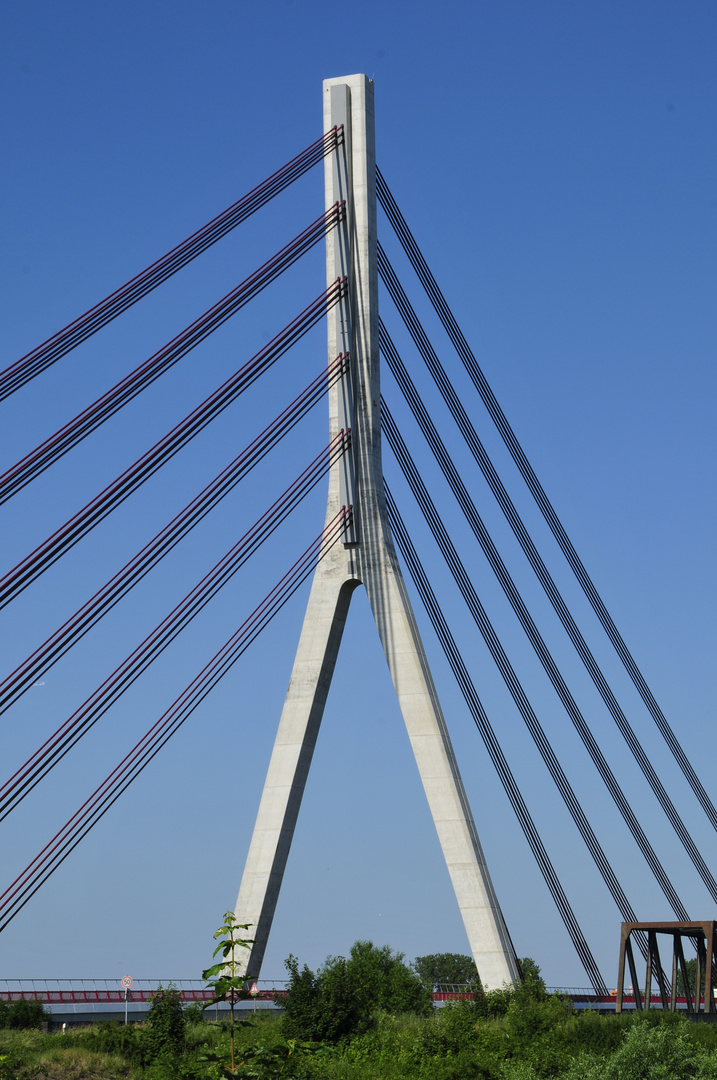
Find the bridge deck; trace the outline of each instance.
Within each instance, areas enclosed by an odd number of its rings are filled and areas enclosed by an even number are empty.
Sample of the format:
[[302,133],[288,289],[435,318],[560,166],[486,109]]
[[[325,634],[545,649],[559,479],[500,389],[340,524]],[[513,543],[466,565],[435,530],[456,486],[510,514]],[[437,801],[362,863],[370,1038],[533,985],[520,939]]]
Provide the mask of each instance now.
[[[24,979],[20,980],[0,980],[0,1001],[11,1002],[22,998],[39,1001],[49,1006],[68,1005],[116,1005],[125,1003],[125,992],[117,979]],[[170,984],[179,991],[182,1000],[188,1004],[212,1001],[212,994],[201,980],[173,980],[135,979],[127,999],[134,1004],[148,1003],[161,985],[167,988]],[[615,1008],[615,995],[598,996],[586,988],[549,987],[549,991],[564,994],[578,1007]],[[255,983],[258,992],[250,996],[259,1001],[280,1001],[286,994],[286,982],[279,980],[260,980]],[[474,993],[453,985],[446,985],[432,994],[434,1002],[439,1003],[460,1000],[473,1000]],[[635,1003],[635,995],[625,994],[623,1000],[627,1008]],[[651,1004],[660,1006],[660,996],[656,994],[651,996]],[[677,999],[678,1007],[687,1005],[683,996]]]

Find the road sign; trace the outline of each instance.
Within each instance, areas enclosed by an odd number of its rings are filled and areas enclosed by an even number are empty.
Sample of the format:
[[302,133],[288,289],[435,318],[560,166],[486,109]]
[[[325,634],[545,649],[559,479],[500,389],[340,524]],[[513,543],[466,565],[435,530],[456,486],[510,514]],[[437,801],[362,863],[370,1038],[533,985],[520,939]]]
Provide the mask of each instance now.
[[255,981],[250,988],[249,992],[253,997],[257,996],[260,992]]
[[121,983],[122,987],[126,990],[128,990],[132,987],[133,983],[133,979],[129,976],[122,977]]

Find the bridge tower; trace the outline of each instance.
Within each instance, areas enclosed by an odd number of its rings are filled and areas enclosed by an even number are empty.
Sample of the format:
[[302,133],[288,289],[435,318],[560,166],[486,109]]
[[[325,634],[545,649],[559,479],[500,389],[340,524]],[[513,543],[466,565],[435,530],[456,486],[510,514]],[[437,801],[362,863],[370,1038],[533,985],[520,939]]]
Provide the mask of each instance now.
[[485,986],[496,987],[519,980],[516,957],[489,874],[387,524],[382,474],[378,329],[377,230],[373,83],[362,74],[324,81],[324,131],[343,124],[343,138],[337,150],[325,159],[326,206],[346,200],[346,221],[328,234],[326,243],[327,283],[348,277],[348,298],[328,314],[328,362],[345,353],[350,355],[349,373],[329,391],[330,437],[350,428],[352,445],[330,472],[326,521],[333,521],[343,505],[354,510],[342,542],[331,547],[317,567],[236,905],[238,921],[251,924],[254,943],[245,968],[255,979],[259,975],[299,810],[353,592],[360,584],[365,587],[476,964]]

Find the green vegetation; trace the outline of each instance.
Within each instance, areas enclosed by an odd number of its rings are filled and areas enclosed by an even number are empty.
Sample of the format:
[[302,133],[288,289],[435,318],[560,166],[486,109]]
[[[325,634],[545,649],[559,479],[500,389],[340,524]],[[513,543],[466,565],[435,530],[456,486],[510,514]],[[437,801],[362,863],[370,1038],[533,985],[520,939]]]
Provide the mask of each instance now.
[[235,1001],[248,996],[244,991],[244,983],[247,977],[237,974],[242,967],[241,958],[237,956],[237,949],[248,949],[253,940],[239,937],[239,931],[249,930],[249,924],[238,924],[234,913],[229,910],[224,915],[224,923],[214,934],[214,940],[220,939],[212,954],[215,958],[220,952],[223,960],[203,971],[202,977],[213,992],[213,996],[207,1005],[229,1000],[230,1006],[229,1037],[230,1035],[229,1062],[224,1061],[214,1053],[206,1053],[205,1060],[218,1066],[222,1075],[231,1077],[237,1074],[237,1067],[235,1061],[235,1038],[237,1026],[245,1021],[236,1022],[235,1013]]
[[166,990],[161,985],[152,997],[143,1034],[143,1057],[150,1061],[165,1059],[173,1061],[183,1055],[186,1047],[186,1028],[187,1024],[180,992],[170,985]]
[[10,1003],[0,1000],[0,1029],[27,1029],[40,1028],[43,1022],[49,1019],[49,1015],[45,1011],[43,1005],[39,1002],[22,997]]
[[474,994],[437,1010],[430,1007],[430,986],[443,981],[445,972],[462,976],[463,986],[476,985],[471,959],[448,953],[419,958],[408,966],[402,955],[369,942],[356,942],[347,958],[330,956],[316,973],[291,956],[287,962],[290,978],[284,1015],[264,1011],[238,1020],[232,1005],[245,995],[235,952],[249,943],[238,934],[245,929],[227,912],[215,953],[223,959],[205,972],[216,1001],[231,1002],[229,1021],[205,1021],[199,1007],[184,1008],[175,987],[157,988],[145,1024],[125,1026],[114,1022],[49,1035],[40,1030],[44,1014],[33,1001],[0,1006],[0,1080],[221,1080],[230,1076],[258,1080],[717,1080],[717,1025],[691,1022],[682,1017],[658,1012],[602,1016],[593,1011],[575,1011],[568,999],[547,993],[537,965],[527,958],[520,962],[525,979],[521,987]]
[[[524,988],[514,992],[493,992],[474,1001],[460,1001],[425,1015],[373,1012],[361,1032],[322,1044],[289,1037],[285,1018],[261,1012],[235,1031],[235,1076],[270,1080],[522,1080],[717,1080],[717,1027],[651,1011],[645,1015],[602,1016],[590,1011],[576,1013],[565,999]],[[229,1059],[230,1033],[227,1024],[194,1020],[184,1028],[181,1054],[170,1047],[152,1049],[148,1037],[150,1025],[97,1024],[90,1028],[49,1035],[36,1031],[2,1030],[0,1036],[0,1080],[220,1080]]]
[[544,991],[545,989],[545,984],[540,974],[541,969],[537,963],[530,957],[519,958],[518,963],[522,974],[523,982],[532,984],[536,987]]
[[[692,995],[696,996],[697,968],[697,959],[694,957],[687,960],[685,965],[688,982]],[[705,971],[703,966],[701,973],[700,984],[700,996],[704,996],[705,988]],[[677,983],[682,991],[682,980]],[[715,977],[713,972],[713,987]]]
[[449,985],[465,987],[480,987],[480,980],[478,970],[472,957],[464,954],[446,953],[439,953],[416,958],[412,966],[425,985],[431,990],[435,990],[439,987]]
[[348,959],[330,956],[316,975],[306,965],[300,970],[296,957],[290,956],[286,963],[290,976],[283,1026],[288,1035],[302,1040],[333,1043],[364,1033],[374,1027],[376,1013],[384,1012],[394,1015],[408,1013],[426,1015],[431,1007],[430,991],[415,972],[404,963],[402,954],[393,953],[389,946],[377,947],[370,942],[358,941],[352,948]]

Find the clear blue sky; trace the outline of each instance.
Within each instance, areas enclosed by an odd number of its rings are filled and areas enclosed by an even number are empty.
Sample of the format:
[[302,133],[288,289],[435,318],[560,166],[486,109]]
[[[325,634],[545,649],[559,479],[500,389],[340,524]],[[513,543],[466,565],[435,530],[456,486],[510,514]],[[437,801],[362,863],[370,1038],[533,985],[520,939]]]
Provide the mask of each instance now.
[[[717,11],[712,3],[234,1],[6,4],[2,18],[3,368],[156,258],[321,134],[321,79],[363,71],[376,81],[378,162],[528,455],[665,711],[714,798],[715,735],[715,233],[717,228]],[[198,977],[223,910],[233,905],[292,661],[307,592],[300,594],[44,888],[1,935],[0,976]],[[355,598],[262,974],[281,978],[289,952],[314,965],[371,937],[405,952],[466,951],[468,946],[363,594]],[[322,177],[319,169],[182,274],[2,405],[2,469],[24,454],[176,333],[322,211]],[[183,416],[323,288],[319,251],[3,509],[3,573]],[[322,329],[1,615],[4,672],[21,660],[177,511],[315,374],[326,360]],[[1,720],[3,779],[71,713],[324,445],[323,409]],[[234,629],[322,525],[322,491],[1,827],[3,889]],[[473,629],[386,451],[385,468],[474,672],[474,678],[607,982],[614,982],[620,920]],[[585,985],[585,978],[418,604],[436,679],[493,877],[518,953],[535,956],[551,984]],[[670,914],[451,504],[387,374],[383,386],[536,708],[641,919],[669,918]],[[666,825],[536,588],[401,331],[385,296],[383,311],[616,773],[694,918],[712,918],[712,901]],[[714,866],[715,837],[597,629],[524,494],[479,402],[424,303],[425,323],[598,656],[706,859]],[[381,236],[418,305],[420,293],[382,220]]]

